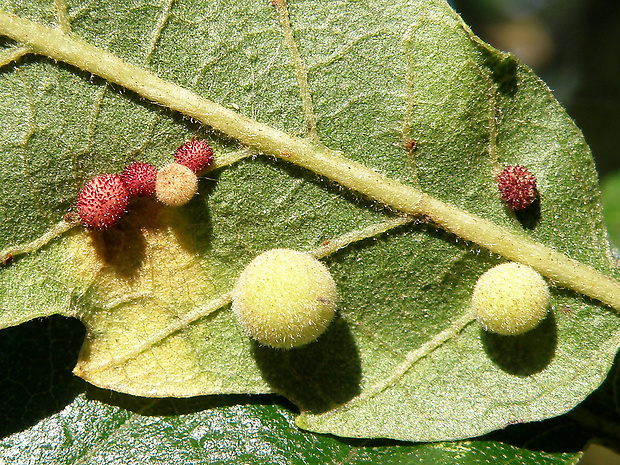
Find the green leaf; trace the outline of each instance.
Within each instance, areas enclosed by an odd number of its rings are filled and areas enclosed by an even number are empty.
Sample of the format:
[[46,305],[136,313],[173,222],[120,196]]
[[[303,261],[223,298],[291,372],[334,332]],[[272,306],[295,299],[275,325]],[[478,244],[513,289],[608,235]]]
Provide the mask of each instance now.
[[620,246],[620,172],[615,172],[604,179],[601,186],[604,209],[605,222],[609,232],[610,240],[616,248]]
[[[0,326],[5,327],[54,313],[80,318],[88,332],[75,372],[94,385],[130,394],[151,397],[186,397],[210,394],[278,392],[286,396],[303,411],[296,424],[308,429],[342,436],[427,441],[468,438],[512,424],[558,416],[579,403],[604,380],[620,341],[615,311],[579,291],[613,305],[618,303],[618,272],[607,243],[593,161],[582,136],[542,82],[514,58],[481,44],[444,1],[383,1],[371,8],[361,1],[342,4],[291,3],[289,13],[303,68],[282,42],[287,30],[282,10],[264,2],[142,4],[129,10],[123,2],[81,2],[56,19],[50,6],[35,1],[2,8],[44,25],[70,24],[70,36],[36,27],[3,14],[1,30],[46,57],[29,55],[0,74],[0,250],[37,240],[50,228],[61,231],[71,226],[61,221],[87,179],[105,172],[117,172],[134,159],[162,166],[171,161],[175,148],[196,133],[212,142],[219,160],[240,158],[240,142],[298,165],[268,158],[247,159],[210,173],[201,181],[200,194],[184,208],[166,209],[149,199],[136,203],[118,227],[101,233],[75,228],[41,248],[38,244],[0,269]],[[342,294],[340,317],[316,344],[285,352],[262,348],[245,337],[227,305],[232,284],[244,265],[263,250],[279,246],[311,251],[345,236],[356,242],[326,258]],[[564,287],[553,286],[553,311],[539,328],[521,337],[506,338],[485,334],[471,321],[469,296],[478,276],[501,259],[498,254],[530,264]],[[538,178],[540,203],[522,215],[509,212],[498,197],[495,176],[504,164],[526,164]],[[406,212],[425,215],[406,226],[388,209],[354,191]],[[218,130],[206,129],[168,109],[177,110]],[[412,138],[418,147],[408,152],[403,145]],[[7,40],[4,57],[17,52]],[[210,101],[238,110],[244,118]],[[162,83],[152,73],[181,86]],[[309,89],[312,102],[301,97]]]
[[[411,445],[384,445],[380,446],[349,444],[330,436],[313,435],[295,428],[293,414],[280,406],[260,403],[271,399],[258,398],[252,401],[234,395],[231,400],[235,405],[217,396],[196,405],[202,412],[168,417],[155,413],[168,410],[166,405],[149,409],[145,415],[112,406],[80,396],[63,410],[27,431],[13,435],[0,443],[0,455],[7,464],[39,463],[72,464],[81,462],[130,464],[148,461],[152,463],[187,463],[204,461],[222,464],[255,463],[286,463],[298,465],[319,463],[374,464],[410,463],[471,464],[512,460],[526,464],[565,465],[577,463],[580,454],[568,453],[553,454],[522,449],[498,442],[484,441]],[[49,430],[56,430],[59,434],[49,435]]]

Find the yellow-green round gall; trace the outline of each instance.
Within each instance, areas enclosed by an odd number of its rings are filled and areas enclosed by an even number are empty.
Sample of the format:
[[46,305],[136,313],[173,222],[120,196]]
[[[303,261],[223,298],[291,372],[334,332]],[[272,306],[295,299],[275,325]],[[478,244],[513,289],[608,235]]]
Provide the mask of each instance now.
[[171,206],[181,206],[187,203],[197,193],[198,181],[196,174],[192,170],[185,166],[175,163],[171,163],[158,171],[156,178],[155,187],[157,199],[166,205]]
[[472,307],[480,324],[487,331],[503,335],[515,335],[522,334],[536,327],[545,317],[548,312],[550,300],[550,295],[548,285],[540,274],[529,266],[516,263],[504,263],[491,268],[479,278],[474,288],[472,298]]
[[327,267],[308,253],[287,249],[272,249],[259,255],[247,265],[241,274],[234,287],[232,295],[232,308],[238,320],[247,333],[261,344],[275,348],[287,349],[302,346],[315,340],[324,332],[335,316],[337,297],[336,285]]

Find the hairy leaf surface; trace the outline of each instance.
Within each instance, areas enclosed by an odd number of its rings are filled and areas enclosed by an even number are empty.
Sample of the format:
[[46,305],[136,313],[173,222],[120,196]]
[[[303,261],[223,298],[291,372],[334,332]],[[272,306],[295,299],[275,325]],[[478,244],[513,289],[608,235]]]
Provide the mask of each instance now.
[[[75,228],[34,253],[18,256],[0,270],[0,323],[4,328],[53,313],[79,318],[88,330],[75,373],[96,386],[144,397],[191,397],[200,395],[282,393],[303,411],[296,424],[310,430],[350,437],[435,441],[473,437],[511,424],[557,416],[578,404],[604,380],[620,343],[620,326],[614,309],[552,284],[552,311],[540,327],[520,337],[500,337],[485,333],[468,317],[470,293],[479,275],[503,259],[445,232],[422,218],[379,235],[363,232],[394,217],[395,213],[329,181],[282,161],[253,156],[210,173],[201,180],[199,194],[186,206],[170,210],[149,199],[137,201],[118,227],[100,233]],[[293,1],[289,6],[294,41],[303,60],[302,67],[291,58],[276,9],[267,2],[172,2],[127,4],[119,1],[70,3],[66,17],[55,15],[52,5],[39,2],[0,3],[4,10],[49,26],[67,22],[73,34],[137,66],[261,122],[298,137],[310,130],[318,147],[323,144],[398,181],[542,243],[617,279],[619,274],[607,243],[593,161],[581,134],[547,88],[525,65],[479,41],[443,0],[401,2],[388,0],[373,3]],[[243,150],[237,142],[91,74],[44,57],[29,55],[2,68],[0,87],[0,250],[37,239],[70,210],[83,183],[99,173],[118,172],[135,159],[161,166],[171,162],[175,148],[196,134],[211,141],[220,160]],[[278,246],[310,251],[353,231],[361,239],[326,258],[341,293],[339,317],[317,344],[289,351],[270,350],[251,342],[233,318],[227,297],[238,274],[260,252]],[[522,215],[507,210],[499,197],[494,177],[506,164],[525,164],[537,177],[540,200]],[[306,74],[313,105],[299,98],[305,88],[299,74]],[[15,44],[4,42],[7,54]]]

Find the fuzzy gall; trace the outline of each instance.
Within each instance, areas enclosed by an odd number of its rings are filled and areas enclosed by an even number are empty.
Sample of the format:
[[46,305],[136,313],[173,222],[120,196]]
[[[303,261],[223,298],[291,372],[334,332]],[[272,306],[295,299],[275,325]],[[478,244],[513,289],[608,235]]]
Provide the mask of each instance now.
[[189,167],[176,163],[171,163],[158,171],[156,181],[156,196],[158,200],[168,206],[176,207],[184,205],[190,201],[197,192],[198,184],[198,179],[195,173]]
[[232,297],[232,309],[241,325],[250,336],[261,344],[272,348],[287,349],[299,347],[315,341],[327,328],[335,316],[338,295],[335,282],[326,266],[308,253],[289,249],[272,249],[257,256],[244,269],[233,288]]
[[76,205],[80,219],[83,225],[90,229],[96,229],[100,230],[107,229],[117,223],[126,211],[129,199],[129,195],[124,184],[119,175],[113,174],[102,174],[90,180],[82,189],[79,194]]
[[478,321],[486,331],[506,336],[522,334],[536,327],[547,315],[550,305],[550,295],[549,286],[540,274],[529,266],[513,262],[498,265],[488,270],[480,276],[473,290],[471,305]]
[[155,195],[155,186],[157,173],[157,169],[152,165],[148,163],[134,162],[124,169],[120,176],[127,189],[128,195],[136,197],[149,197]]
[[175,154],[175,162],[179,164],[187,167],[195,173],[199,173],[211,164],[214,159],[212,149],[208,143],[195,137],[192,140],[185,143],[178,148]]
[[503,201],[511,208],[518,211],[527,209],[531,205],[532,205],[538,196],[538,192],[536,182],[536,177],[526,168],[519,165],[513,166],[506,166],[497,179],[498,187]]

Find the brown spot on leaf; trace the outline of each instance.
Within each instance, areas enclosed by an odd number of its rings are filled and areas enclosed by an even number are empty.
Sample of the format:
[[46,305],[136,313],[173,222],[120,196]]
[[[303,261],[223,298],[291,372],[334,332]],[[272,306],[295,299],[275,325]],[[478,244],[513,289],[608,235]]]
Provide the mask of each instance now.
[[73,211],[66,213],[63,217],[63,221],[68,224],[75,224],[79,222],[79,216],[77,212]]
[[418,146],[417,141],[413,139],[409,139],[404,145],[407,151],[412,152],[417,149]]

